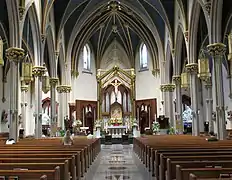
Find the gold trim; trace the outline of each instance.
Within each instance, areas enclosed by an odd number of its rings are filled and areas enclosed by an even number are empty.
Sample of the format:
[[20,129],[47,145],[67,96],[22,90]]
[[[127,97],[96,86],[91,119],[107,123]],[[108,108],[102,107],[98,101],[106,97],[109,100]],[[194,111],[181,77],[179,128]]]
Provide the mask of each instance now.
[[71,86],[69,85],[60,85],[56,87],[58,93],[70,93],[71,91]]
[[160,86],[160,90],[163,92],[173,92],[176,86],[173,84],[161,84]]
[[41,77],[45,74],[46,70],[47,69],[43,66],[34,66],[32,69],[32,74],[36,77]]
[[13,62],[18,63],[22,61],[25,57],[25,53],[24,49],[20,48],[13,47],[6,49],[6,53],[5,54],[8,60],[11,61],[15,61]]
[[186,65],[185,68],[186,66],[186,71],[191,74],[198,73],[198,64],[196,63],[189,63],[191,64],[186,64]]
[[211,44],[207,46],[207,48],[209,52],[210,55],[214,57],[217,56],[223,56],[225,54],[226,50],[226,45],[222,43],[213,43],[215,44]]

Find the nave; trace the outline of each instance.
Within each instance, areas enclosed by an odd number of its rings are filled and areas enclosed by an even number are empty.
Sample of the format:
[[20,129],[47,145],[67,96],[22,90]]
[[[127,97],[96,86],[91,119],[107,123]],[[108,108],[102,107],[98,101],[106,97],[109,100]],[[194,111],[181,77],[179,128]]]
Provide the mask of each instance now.
[[150,180],[151,178],[150,173],[148,173],[144,166],[135,154],[133,150],[133,145],[128,145],[114,144],[112,145],[102,145],[101,150],[97,158],[91,167],[83,180]]

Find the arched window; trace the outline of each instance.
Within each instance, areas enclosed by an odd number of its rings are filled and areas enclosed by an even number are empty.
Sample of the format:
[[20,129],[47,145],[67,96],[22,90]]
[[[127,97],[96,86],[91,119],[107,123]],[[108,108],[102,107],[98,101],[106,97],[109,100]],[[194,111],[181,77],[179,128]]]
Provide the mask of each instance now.
[[90,56],[91,54],[89,46],[86,44],[83,49],[83,66],[84,70],[90,70]]
[[146,45],[144,43],[141,45],[140,52],[140,68],[142,69],[146,69],[148,66],[148,53]]

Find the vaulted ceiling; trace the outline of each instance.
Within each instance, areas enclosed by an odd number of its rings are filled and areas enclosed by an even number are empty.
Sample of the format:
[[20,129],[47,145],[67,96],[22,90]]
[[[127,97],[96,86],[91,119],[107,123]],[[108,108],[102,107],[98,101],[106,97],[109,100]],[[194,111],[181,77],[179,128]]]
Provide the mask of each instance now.
[[173,33],[174,13],[174,0],[96,0],[49,0],[47,6],[54,6],[55,17],[56,33],[58,36],[64,29],[66,48],[74,36],[71,34],[75,32],[75,39],[72,51],[72,57],[78,57],[81,49],[86,42],[90,43],[94,51],[95,59],[101,59],[106,49],[115,38],[124,48],[128,56],[133,62],[135,58],[135,52],[141,42],[145,42],[149,49],[153,58],[157,60],[157,41],[160,41],[164,46],[165,28],[165,24],[168,29],[171,37]]

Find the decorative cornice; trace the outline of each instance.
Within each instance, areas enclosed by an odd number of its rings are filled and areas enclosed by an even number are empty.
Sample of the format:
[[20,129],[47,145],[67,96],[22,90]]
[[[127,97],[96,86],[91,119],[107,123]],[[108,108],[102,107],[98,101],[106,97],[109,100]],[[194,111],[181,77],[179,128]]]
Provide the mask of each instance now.
[[196,63],[192,63],[188,64],[184,67],[186,67],[186,71],[191,74],[197,74],[198,72],[198,64]]
[[51,78],[50,77],[49,82],[52,87],[55,87],[57,84],[59,80],[58,78]]
[[23,7],[19,7],[19,15],[20,21],[22,21],[24,16],[25,10],[25,8]]
[[223,56],[225,54],[226,50],[226,45],[222,43],[213,43],[215,44],[211,44],[207,46],[208,51],[210,55],[214,57],[217,56]]
[[179,75],[176,75],[172,76],[173,81],[176,85],[180,85],[181,83],[181,76]]
[[60,86],[56,86],[58,87],[56,88],[58,93],[70,93],[71,91],[71,86],[69,85],[58,85]]
[[25,57],[25,53],[24,49],[13,47],[6,49],[6,53],[5,54],[8,60],[11,61],[15,61],[13,62],[18,63],[22,61]]
[[36,77],[42,77],[46,71],[46,68],[43,66],[34,66],[32,69],[32,74]]
[[173,84],[162,84],[160,87],[161,91],[164,92],[173,92],[175,88],[175,85]]
[[22,85],[21,88],[22,93],[23,92],[27,92],[29,89],[28,85]]

